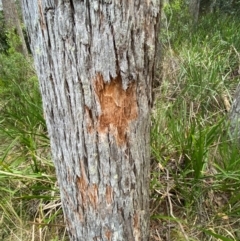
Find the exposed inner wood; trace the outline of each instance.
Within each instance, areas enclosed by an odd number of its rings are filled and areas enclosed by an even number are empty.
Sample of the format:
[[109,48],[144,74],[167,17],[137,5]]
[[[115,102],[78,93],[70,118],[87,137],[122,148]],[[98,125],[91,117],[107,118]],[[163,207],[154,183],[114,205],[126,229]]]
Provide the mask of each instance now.
[[136,86],[135,81],[131,83],[126,90],[123,89],[121,77],[117,76],[115,79],[111,79],[111,83],[105,83],[101,74],[97,74],[95,81],[95,92],[98,98],[101,108],[101,114],[98,121],[98,133],[105,133],[109,131],[111,133],[115,136],[116,140],[119,145],[123,145],[126,141],[126,135],[128,128],[130,122],[134,120],[138,117],[138,109],[136,97]]
[[85,108],[85,117],[87,125],[87,129],[89,133],[92,133],[94,129],[94,126],[92,118],[92,113],[91,109],[89,109],[86,105]]
[[97,208],[98,200],[98,186],[95,184],[90,184],[87,177],[84,166],[83,165],[81,161],[80,163],[81,167],[82,175],[81,177],[77,177],[77,185],[81,194],[81,202],[83,206],[83,207],[87,208],[87,205],[91,204],[91,206],[95,209]]
[[112,204],[113,200],[113,191],[112,187],[107,185],[106,188],[106,203],[108,204]]
[[135,212],[133,219],[134,235],[136,239],[136,240],[140,240],[141,232],[140,228],[140,224],[139,215],[136,213]]
[[110,230],[106,230],[105,233],[105,237],[106,237],[108,241],[111,241],[112,237],[112,232]]

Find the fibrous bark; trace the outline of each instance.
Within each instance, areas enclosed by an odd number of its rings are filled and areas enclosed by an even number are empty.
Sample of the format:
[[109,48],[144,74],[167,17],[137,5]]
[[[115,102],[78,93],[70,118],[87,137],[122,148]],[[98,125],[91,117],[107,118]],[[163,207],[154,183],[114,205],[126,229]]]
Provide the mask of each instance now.
[[51,147],[61,193],[62,205],[71,240],[98,240],[115,241],[148,240],[149,216],[148,198],[149,170],[149,139],[151,95],[151,85],[154,77],[158,59],[156,55],[159,31],[160,9],[160,0],[91,0],[23,0],[23,11],[40,84],[47,125],[51,143]]

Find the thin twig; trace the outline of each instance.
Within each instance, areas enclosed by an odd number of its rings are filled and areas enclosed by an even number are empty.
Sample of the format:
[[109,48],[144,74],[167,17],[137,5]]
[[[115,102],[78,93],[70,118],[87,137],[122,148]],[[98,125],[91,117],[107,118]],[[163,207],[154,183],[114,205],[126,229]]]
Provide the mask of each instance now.
[[169,204],[170,212],[171,217],[175,219],[178,224],[180,228],[182,233],[184,236],[186,240],[187,241],[189,241],[189,239],[182,225],[176,218],[173,213],[173,208],[170,195],[169,192],[170,192],[169,181],[169,172],[166,168],[167,178],[167,196]]
[[45,226],[60,227],[64,227],[65,229],[66,225],[62,224],[51,224],[43,223],[33,222],[29,222],[30,224],[35,225]]

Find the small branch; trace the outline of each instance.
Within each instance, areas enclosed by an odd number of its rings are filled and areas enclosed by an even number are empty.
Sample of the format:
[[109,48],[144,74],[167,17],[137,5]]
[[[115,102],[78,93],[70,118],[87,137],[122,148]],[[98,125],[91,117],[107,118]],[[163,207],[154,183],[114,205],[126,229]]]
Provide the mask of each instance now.
[[166,168],[167,178],[167,196],[169,204],[170,212],[171,217],[175,219],[175,220],[178,224],[180,228],[182,233],[184,236],[186,240],[187,241],[189,241],[189,239],[182,225],[176,218],[173,213],[173,208],[170,195],[169,192],[170,192],[169,179],[169,172]]

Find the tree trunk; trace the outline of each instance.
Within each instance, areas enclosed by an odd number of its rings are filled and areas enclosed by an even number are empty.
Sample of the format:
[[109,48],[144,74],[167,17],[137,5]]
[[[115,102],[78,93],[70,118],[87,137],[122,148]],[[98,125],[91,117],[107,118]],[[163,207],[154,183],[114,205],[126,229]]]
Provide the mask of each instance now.
[[2,6],[7,31],[8,30],[16,29],[16,30],[21,42],[21,44],[19,47],[19,51],[26,57],[28,56],[28,52],[21,25],[18,15],[17,9],[14,0],[2,0]]
[[5,22],[7,29],[10,29],[16,27],[16,23],[15,16],[16,18],[15,6],[12,5],[16,4],[10,0],[2,0],[2,4],[4,16]]
[[101,240],[108,241],[119,241],[148,240],[149,226],[149,139],[151,95],[151,87],[156,67],[156,53],[159,33],[160,7],[160,0],[91,0],[23,0],[23,13],[30,38],[30,42],[39,79],[47,125],[51,143],[52,154],[56,169],[65,219],[71,239],[75,241]]
[[231,110],[229,115],[230,123],[230,132],[234,139],[236,139],[240,144],[240,84],[239,84],[236,91],[232,105]]
[[197,24],[198,20],[199,14],[200,0],[190,0],[189,5],[189,11],[192,18],[194,24]]

